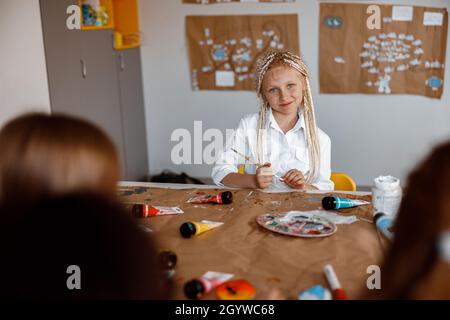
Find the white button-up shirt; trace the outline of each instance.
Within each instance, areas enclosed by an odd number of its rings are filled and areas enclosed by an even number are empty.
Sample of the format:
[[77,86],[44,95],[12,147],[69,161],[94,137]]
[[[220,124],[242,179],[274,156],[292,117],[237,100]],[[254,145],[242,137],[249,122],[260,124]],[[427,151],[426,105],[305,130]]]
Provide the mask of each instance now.
[[[270,162],[272,168],[273,174],[281,177],[288,171],[292,169],[296,169],[302,172],[305,178],[309,172],[309,157],[307,146],[305,131],[305,122],[302,112],[299,112],[299,118],[294,127],[285,134],[283,133],[270,110],[268,114],[269,118],[268,129],[263,143],[264,147],[264,158],[261,162]],[[229,173],[237,173],[239,165],[245,164],[245,174],[255,174],[257,162],[257,127],[259,116],[258,112],[244,116],[240,121],[238,127],[232,136],[228,139],[224,150],[219,153],[214,167],[212,171],[212,178],[217,185],[223,185],[222,181]],[[331,158],[331,142],[329,137],[320,129],[318,129],[318,136],[320,148],[320,167],[318,178],[311,184],[321,190],[334,190],[334,183],[330,180],[331,170],[330,164]],[[272,184],[267,190],[289,190],[291,188],[274,176]],[[238,151],[241,155],[238,154],[231,149]],[[243,156],[248,157],[247,161]]]

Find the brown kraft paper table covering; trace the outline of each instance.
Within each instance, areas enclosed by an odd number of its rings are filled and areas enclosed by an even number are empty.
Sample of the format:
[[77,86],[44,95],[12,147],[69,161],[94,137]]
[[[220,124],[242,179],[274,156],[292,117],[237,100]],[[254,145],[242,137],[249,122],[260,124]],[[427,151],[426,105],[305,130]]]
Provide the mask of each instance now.
[[[332,264],[342,285],[351,299],[357,299],[361,293],[367,293],[366,282],[369,276],[366,269],[371,265],[379,265],[389,242],[377,232],[374,224],[364,221],[359,221],[349,225],[339,225],[336,233],[330,237],[320,238],[297,238],[274,233],[259,226],[255,220],[258,215],[273,212],[303,211],[321,209],[321,198],[328,194],[316,194],[301,192],[279,193],[266,193],[256,190],[232,190],[234,201],[228,205],[201,204],[197,205],[185,202],[190,198],[198,194],[216,194],[225,190],[213,189],[208,190],[192,189],[182,190],[139,187],[119,187],[119,198],[131,215],[131,205],[135,203],[145,203],[157,206],[177,206],[183,210],[185,214],[161,216],[137,219],[137,222],[152,229],[159,250],[172,250],[177,254],[178,260],[175,276],[175,292],[174,299],[186,299],[183,293],[183,285],[188,281],[210,271],[233,273],[236,279],[243,278],[251,282],[256,288],[256,299],[264,299],[264,293],[272,288],[279,288],[290,299],[296,299],[299,292],[318,284],[330,288],[323,273],[323,266],[328,263]],[[218,228],[188,239],[183,238],[178,231],[183,222],[201,220],[221,221],[225,223]],[[371,205],[354,208],[342,209],[338,213],[345,215],[354,215],[368,219],[372,218]],[[332,193],[350,198],[371,201],[371,195],[361,196]],[[214,292],[205,295],[205,299],[216,299]]]

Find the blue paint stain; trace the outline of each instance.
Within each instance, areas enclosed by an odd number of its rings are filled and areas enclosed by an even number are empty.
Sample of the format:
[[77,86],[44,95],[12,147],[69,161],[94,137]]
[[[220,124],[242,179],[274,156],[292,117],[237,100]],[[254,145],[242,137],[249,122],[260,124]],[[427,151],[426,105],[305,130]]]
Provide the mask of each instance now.
[[221,49],[217,50],[213,53],[216,59],[221,59],[225,58],[225,50]]
[[342,27],[343,23],[343,21],[341,17],[337,17],[329,16],[325,18],[324,22],[327,27],[334,29],[338,29]]
[[442,85],[443,84],[443,80],[435,76],[431,76],[426,82],[428,86],[432,88],[432,90],[438,90]]

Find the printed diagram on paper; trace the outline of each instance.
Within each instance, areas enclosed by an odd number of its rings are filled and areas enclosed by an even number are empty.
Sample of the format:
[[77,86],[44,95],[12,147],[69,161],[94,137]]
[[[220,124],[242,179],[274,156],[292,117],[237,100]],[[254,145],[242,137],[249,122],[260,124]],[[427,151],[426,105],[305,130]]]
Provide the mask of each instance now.
[[392,6],[380,5],[382,16],[381,29],[370,30],[366,25],[366,20],[354,18],[360,16],[370,17],[365,12],[367,5],[351,4],[321,4],[320,64],[320,79],[321,93],[366,93],[387,95],[392,94],[415,94],[438,98],[442,95],[444,76],[446,40],[447,30],[447,13],[445,9],[404,6]]
[[192,90],[254,90],[254,74],[257,60],[261,54],[268,50],[290,50],[298,54],[297,15],[270,15],[268,16],[212,16],[206,17],[195,16],[187,17],[186,21],[189,45],[191,72]]

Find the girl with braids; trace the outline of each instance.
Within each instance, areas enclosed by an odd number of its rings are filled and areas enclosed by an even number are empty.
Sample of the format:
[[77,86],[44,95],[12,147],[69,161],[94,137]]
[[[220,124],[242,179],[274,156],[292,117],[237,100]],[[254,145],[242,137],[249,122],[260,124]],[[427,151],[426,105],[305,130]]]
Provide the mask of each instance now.
[[[211,175],[216,184],[233,187],[271,189],[310,189],[333,190],[333,184],[331,180],[330,155],[331,143],[329,137],[316,126],[313,103],[310,89],[308,69],[300,57],[287,51],[274,51],[266,53],[258,62],[256,76],[256,92],[260,102],[260,112],[248,115],[242,118],[234,135],[218,158]],[[238,173],[238,165],[245,163],[245,174]]]

